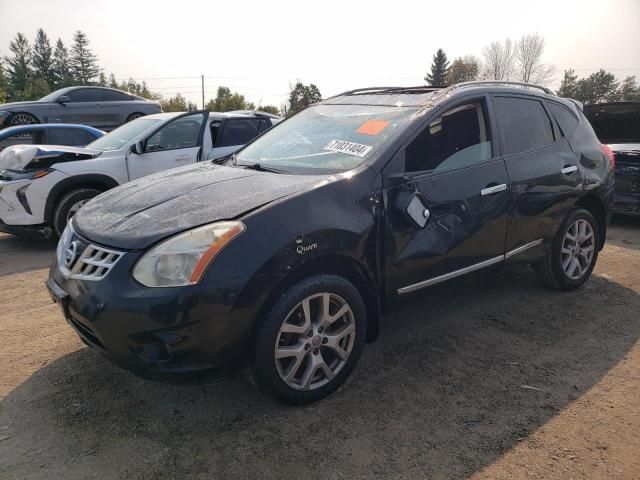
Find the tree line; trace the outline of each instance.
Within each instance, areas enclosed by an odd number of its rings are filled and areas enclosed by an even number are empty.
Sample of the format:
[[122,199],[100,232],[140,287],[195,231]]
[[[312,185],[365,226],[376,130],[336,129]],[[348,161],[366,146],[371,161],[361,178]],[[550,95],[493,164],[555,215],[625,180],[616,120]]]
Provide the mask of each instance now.
[[[149,89],[145,81],[138,82],[133,79],[118,81],[113,73],[107,76],[99,64],[98,58],[89,46],[89,40],[86,34],[79,30],[74,33],[72,43],[68,49],[59,37],[54,46],[45,31],[40,27],[32,43],[23,33],[17,33],[9,45],[9,55],[0,58],[0,103],[39,99],[58,89],[71,86],[86,85],[105,86],[118,89],[152,100],[158,100],[165,112],[196,110],[196,104],[187,100],[182,94],[178,93],[174,97],[167,98]],[[257,105],[246,100],[244,96],[221,85],[217,90],[217,95],[206,104],[205,108],[213,111],[254,110]],[[280,115],[280,108],[272,105],[258,105],[259,110]],[[294,110],[298,107],[294,105],[283,110]]]
[[[554,78],[555,67],[544,62],[543,57],[545,44],[544,38],[536,33],[524,35],[516,41],[507,38],[501,41],[495,41],[484,47],[481,52],[482,58],[471,55],[456,58],[451,64],[443,48],[438,49],[433,56],[431,67],[424,79],[430,85],[450,85],[468,81],[481,80],[516,81],[546,85]],[[587,104],[617,101],[640,101],[640,89],[634,76],[628,76],[620,83],[613,74],[602,69],[580,80],[574,69],[564,70],[563,78],[557,94],[564,97],[570,97]]]

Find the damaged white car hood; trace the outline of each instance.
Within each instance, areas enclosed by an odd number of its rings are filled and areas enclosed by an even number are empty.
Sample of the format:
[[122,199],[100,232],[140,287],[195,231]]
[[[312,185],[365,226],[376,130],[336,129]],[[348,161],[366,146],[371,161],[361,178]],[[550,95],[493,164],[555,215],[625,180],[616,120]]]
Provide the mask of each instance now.
[[102,153],[102,151],[79,147],[52,145],[15,145],[6,148],[0,152],[0,170],[9,169],[22,169],[35,159],[39,159],[52,158],[66,154],[96,157]]

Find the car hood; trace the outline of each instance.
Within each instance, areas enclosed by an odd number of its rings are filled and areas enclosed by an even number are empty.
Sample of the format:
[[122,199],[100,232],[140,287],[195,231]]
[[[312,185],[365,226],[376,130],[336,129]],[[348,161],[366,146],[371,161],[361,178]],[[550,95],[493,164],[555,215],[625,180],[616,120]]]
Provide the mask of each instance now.
[[173,234],[201,225],[217,221],[235,219],[250,211],[282,198],[322,183],[326,176],[307,176],[278,174],[231,167],[220,166],[207,162],[199,164],[170,170],[136,180],[111,190],[95,198],[83,206],[73,219],[74,230],[91,241],[115,248],[128,249],[143,249]]
[[0,154],[0,170],[9,169],[42,168],[50,166],[55,163],[79,160],[96,157],[102,153],[101,151],[84,148],[53,145],[14,145],[4,149]]
[[14,102],[10,103],[0,104],[0,111],[6,110],[10,111],[17,108],[21,108],[37,106],[46,106],[49,102],[29,101],[25,101],[23,102]]

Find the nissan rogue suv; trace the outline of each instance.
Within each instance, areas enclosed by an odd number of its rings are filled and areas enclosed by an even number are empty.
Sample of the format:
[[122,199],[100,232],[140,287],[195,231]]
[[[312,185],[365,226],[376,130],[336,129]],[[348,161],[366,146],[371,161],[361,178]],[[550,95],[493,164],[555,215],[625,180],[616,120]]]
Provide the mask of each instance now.
[[375,340],[385,311],[407,295],[420,295],[427,287],[482,269],[495,269],[515,262],[530,264],[546,286],[572,291],[588,280],[604,242],[614,185],[611,152],[601,146],[577,102],[557,97],[540,86],[476,81],[445,88],[372,88],[349,91],[318,103],[285,120],[226,159],[175,169],[135,180],[92,199],[71,220],[61,238],[46,286],[81,339],[121,366],[147,377],[168,377],[207,370],[223,374],[245,365],[260,389],[288,402],[303,403],[319,400],[340,386],[353,370],[366,342]]

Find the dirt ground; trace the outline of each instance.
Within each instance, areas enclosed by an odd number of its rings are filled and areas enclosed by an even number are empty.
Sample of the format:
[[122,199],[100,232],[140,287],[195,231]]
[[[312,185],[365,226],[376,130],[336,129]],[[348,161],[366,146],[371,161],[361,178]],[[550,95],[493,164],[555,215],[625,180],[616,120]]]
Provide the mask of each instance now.
[[483,478],[640,479],[640,220],[615,219],[592,279],[577,292],[560,293],[540,288],[527,267],[508,270],[497,276],[482,273],[424,291],[386,318],[379,341],[368,345],[355,373],[343,388],[323,402],[300,408],[284,407],[262,396],[242,377],[216,384],[170,385],[142,380],[118,368],[80,343],[42,287],[54,247],[0,234],[0,479],[73,479],[346,478]]

